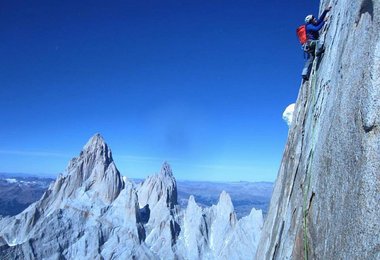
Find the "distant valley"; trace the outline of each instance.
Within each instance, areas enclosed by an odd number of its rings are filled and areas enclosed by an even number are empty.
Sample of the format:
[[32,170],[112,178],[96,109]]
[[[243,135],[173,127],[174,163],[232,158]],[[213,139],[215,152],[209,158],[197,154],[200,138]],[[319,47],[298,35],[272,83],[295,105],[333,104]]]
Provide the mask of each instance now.
[[178,202],[182,208],[186,208],[188,200],[190,195],[193,195],[198,204],[203,207],[207,207],[217,204],[219,196],[223,190],[229,194],[231,198],[238,218],[249,215],[252,208],[261,209],[264,216],[266,215],[269,205],[273,187],[273,183],[267,182],[233,182],[229,183],[215,182],[206,182],[184,181],[177,181],[178,189]]
[[34,202],[40,199],[43,194],[50,184],[55,179],[49,178],[37,177],[26,174],[16,174],[0,173],[0,215],[5,216],[12,216],[17,214],[23,211],[27,207]]
[[[209,182],[187,181],[177,180],[178,192],[178,202],[181,208],[186,208],[190,194],[193,195],[199,206],[206,207],[217,204],[220,195],[223,190],[227,192],[231,197],[238,218],[248,215],[253,207],[262,210],[265,217],[269,206],[273,185],[271,182]],[[45,191],[54,180],[53,178],[39,177],[26,174],[22,174],[0,173],[0,215],[5,216],[12,216],[18,214],[35,201],[39,200]],[[131,179],[137,184],[143,181],[140,179]]]

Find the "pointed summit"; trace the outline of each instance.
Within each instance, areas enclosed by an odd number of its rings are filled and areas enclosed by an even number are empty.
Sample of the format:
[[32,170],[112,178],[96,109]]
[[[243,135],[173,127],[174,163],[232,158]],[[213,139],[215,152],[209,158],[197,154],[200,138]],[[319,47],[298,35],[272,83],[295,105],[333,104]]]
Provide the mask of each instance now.
[[167,204],[172,208],[177,204],[177,185],[171,167],[167,161],[165,161],[162,166],[160,176],[161,174],[161,181],[166,184],[166,191],[167,189],[166,200]]
[[170,177],[173,177],[173,173],[171,167],[167,161],[163,161],[165,162],[163,164],[160,172],[161,174],[162,175]]
[[111,159],[112,159],[112,154],[111,154],[107,144],[105,142],[104,138],[98,133],[96,133],[96,134],[92,136],[83,148],[82,151],[84,153],[94,153],[95,151],[99,151],[106,152],[105,155]]
[[217,206],[221,209],[226,212],[232,212],[234,211],[234,207],[230,196],[227,192],[223,190],[221,194],[220,195],[219,200]]
[[237,219],[231,199],[228,193],[223,190],[219,198],[218,204],[212,208],[214,217],[212,218],[211,223],[210,248],[219,254],[222,250],[225,244],[223,237],[224,238],[230,236],[237,223]]
[[101,144],[101,145],[105,144],[104,138],[102,137],[100,133],[97,133],[93,135],[89,140],[85,146],[85,148],[89,146],[92,146],[97,144]]
[[65,174],[56,181],[53,187],[53,191],[49,199],[52,201],[63,201],[67,198],[81,196],[77,193],[81,191],[86,193],[93,199],[99,198],[106,204],[111,203],[119,194],[124,185],[122,178],[113,161],[111,151],[100,134],[95,134],[87,143],[83,148],[79,156],[71,160],[65,171]]
[[184,213],[182,228],[180,235],[180,243],[184,243],[179,247],[183,246],[188,253],[186,259],[198,259],[207,258],[203,256],[207,246],[208,234],[208,228],[205,215],[201,207],[196,204],[193,194],[189,198],[187,207]]
[[190,206],[192,206],[196,205],[196,203],[195,199],[193,195],[190,195],[188,202],[188,208],[190,204]]
[[154,207],[160,200],[165,200],[166,205],[170,208],[174,208],[174,206],[178,204],[177,201],[177,185],[172,170],[170,166],[167,162],[163,162],[160,173],[150,176],[142,183],[138,189],[138,194],[140,206],[141,208],[148,204],[150,208]]

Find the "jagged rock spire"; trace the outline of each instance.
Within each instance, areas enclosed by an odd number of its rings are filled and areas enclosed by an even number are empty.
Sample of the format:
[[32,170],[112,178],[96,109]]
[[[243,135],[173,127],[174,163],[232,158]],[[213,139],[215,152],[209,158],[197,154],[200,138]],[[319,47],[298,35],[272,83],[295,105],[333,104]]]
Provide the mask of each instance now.
[[83,148],[79,156],[71,160],[63,176],[57,179],[57,180],[52,188],[52,193],[49,197],[49,201],[63,201],[69,197],[75,196],[75,193],[82,189],[94,198],[96,197],[100,198],[103,202],[108,203],[112,202],[118,195],[123,187],[124,183],[121,176],[114,163],[113,160],[111,151],[100,134],[94,134]]
[[167,176],[169,177],[173,177],[173,173],[171,167],[167,161],[165,161],[162,166],[161,171],[160,170],[161,175]]
[[[97,259],[101,257],[106,258],[131,259],[135,258],[150,259],[251,259],[256,247],[252,244],[257,240],[250,232],[261,228],[256,225],[252,216],[244,221],[235,233],[236,217],[229,194],[223,192],[217,205],[205,210],[196,204],[194,197],[190,197],[187,209],[183,213],[177,203],[177,185],[170,165],[165,161],[158,174],[147,178],[139,187],[127,180],[123,181],[113,162],[111,152],[101,135],[96,134],[86,144],[78,157],[73,159],[65,171],[65,175],[61,175],[40,200],[15,217],[0,219],[0,259],[27,259],[64,258]],[[242,238],[251,244],[241,244]],[[261,216],[261,212],[255,215]]]
[[96,134],[92,136],[83,148],[81,152],[80,156],[84,155],[88,155],[90,157],[94,160],[98,161],[102,161],[105,165],[109,165],[113,162],[112,153],[105,141],[103,137],[98,133],[96,133]]
[[106,144],[103,137],[98,133],[97,133],[92,136],[83,148],[83,150],[91,150],[99,148],[106,145]]
[[[96,134],[86,144],[78,157],[71,160],[64,174],[58,177],[45,193],[41,199],[13,218],[9,219],[7,224],[0,220],[0,259],[27,259],[64,258],[97,259],[100,255],[108,259],[117,256],[122,259],[131,259],[137,252],[141,251],[140,255],[146,255],[145,259],[153,259],[153,254],[141,247],[140,243],[144,237],[144,230],[139,221],[139,212],[137,195],[132,183],[123,180],[112,159],[111,151],[100,135]],[[117,235],[113,235],[110,230],[117,227]],[[108,246],[102,247],[106,241]]]
[[229,236],[237,223],[237,219],[231,199],[228,193],[227,194],[224,190],[220,195],[219,199],[218,204],[211,209],[215,217],[212,218],[211,224],[210,247],[213,251],[217,252],[221,252],[224,245],[224,238]]
[[158,174],[148,177],[138,188],[138,197],[140,208],[145,207],[150,209],[150,215],[147,225],[147,236],[145,241],[149,247],[159,255],[163,259],[171,259],[175,258],[173,252],[170,248],[175,244],[180,231],[179,225],[176,219],[177,193],[177,185],[170,166],[167,162],[164,162],[160,171]]
[[142,183],[138,190],[139,202],[141,208],[148,204],[151,209],[156,204],[163,199],[169,208],[172,208],[179,203],[177,203],[177,186],[176,181],[173,175],[171,167],[167,162],[164,162],[160,171],[160,173],[149,177]]

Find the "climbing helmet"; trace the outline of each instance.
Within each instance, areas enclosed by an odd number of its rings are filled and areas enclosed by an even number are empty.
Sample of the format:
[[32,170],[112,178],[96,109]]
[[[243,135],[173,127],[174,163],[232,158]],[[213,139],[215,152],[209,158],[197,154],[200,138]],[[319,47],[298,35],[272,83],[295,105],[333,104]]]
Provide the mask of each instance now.
[[305,23],[310,23],[314,18],[314,17],[311,13],[309,16],[308,14],[305,18]]

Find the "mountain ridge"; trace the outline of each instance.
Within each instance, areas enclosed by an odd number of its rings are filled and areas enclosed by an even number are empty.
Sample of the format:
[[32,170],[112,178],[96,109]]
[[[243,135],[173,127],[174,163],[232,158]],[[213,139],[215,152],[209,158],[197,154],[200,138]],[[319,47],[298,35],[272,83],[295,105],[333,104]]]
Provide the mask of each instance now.
[[[176,181],[170,166],[166,161],[158,174],[148,177],[144,182],[137,186],[126,178],[122,177],[114,164],[111,151],[100,135],[96,134],[87,143],[78,156],[70,161],[65,171],[49,187],[40,200],[32,204],[17,216],[0,218],[0,257],[6,259],[20,258],[27,259],[44,258],[48,259],[67,258],[104,258],[108,259],[125,258],[160,259],[195,259],[199,257],[207,259],[218,259],[222,254],[227,256],[238,250],[246,251],[243,247],[239,248],[227,246],[240,240],[241,233],[236,228],[238,222],[228,193],[223,192],[217,205],[197,211],[204,224],[199,226],[199,232],[195,232],[192,227],[184,225],[184,211],[178,206]],[[250,217],[253,234],[250,238],[255,244],[260,233],[262,222],[262,212],[253,208]],[[190,252],[194,247],[187,242],[189,237],[201,242],[202,254],[195,256]],[[188,207],[191,213],[196,204],[194,199]],[[249,247],[255,249],[255,245],[250,242]],[[251,249],[248,255],[254,257]]]

